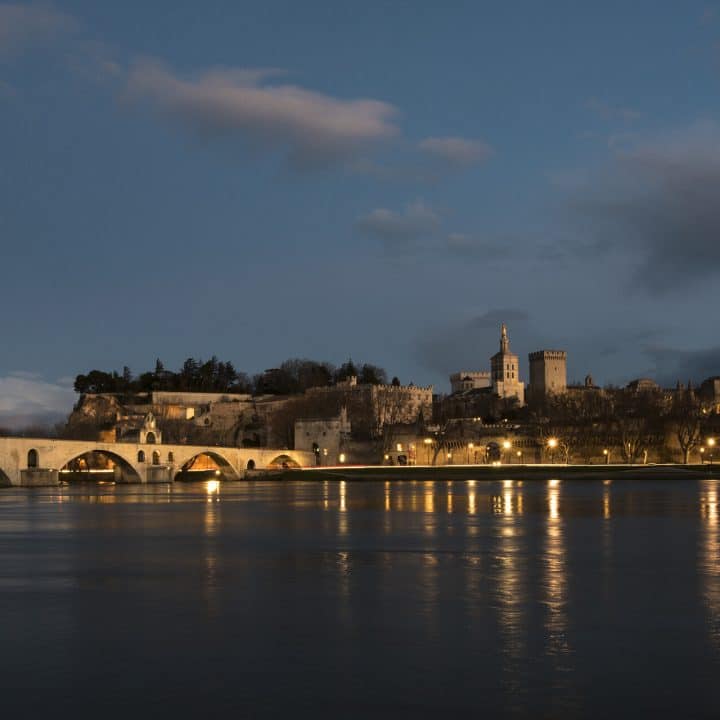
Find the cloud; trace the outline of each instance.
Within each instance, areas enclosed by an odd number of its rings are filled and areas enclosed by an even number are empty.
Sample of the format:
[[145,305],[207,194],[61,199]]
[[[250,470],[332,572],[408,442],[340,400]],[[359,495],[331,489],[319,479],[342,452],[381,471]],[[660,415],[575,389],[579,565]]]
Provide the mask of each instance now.
[[56,10],[50,6],[37,4],[11,4],[0,4],[0,54],[15,54],[32,47],[41,47],[54,41],[59,37],[65,34],[76,31],[79,27],[79,23],[72,17]]
[[629,123],[638,120],[642,117],[642,113],[634,109],[617,105],[613,105],[596,98],[591,98],[584,103],[586,109],[598,115],[606,120],[619,120],[625,123]]
[[356,221],[357,228],[362,232],[379,240],[385,244],[388,249],[399,249],[406,246],[431,233],[438,227],[440,219],[437,213],[420,201],[405,206],[403,212],[396,212],[379,207]]
[[487,159],[492,151],[490,147],[482,141],[466,139],[459,137],[430,137],[421,141],[418,146],[422,152],[432,157],[443,161],[455,166],[466,166],[481,162]]
[[654,376],[663,386],[672,387],[679,380],[684,383],[690,379],[696,386],[709,377],[720,375],[720,346],[716,346],[698,350],[683,350],[655,345],[648,345],[643,348],[644,353],[654,362]]
[[509,241],[504,243],[501,239],[491,240],[479,238],[462,233],[451,233],[446,237],[443,249],[445,255],[467,258],[478,257],[488,261],[495,260],[509,256],[514,245]]
[[632,269],[631,285],[658,294],[688,289],[696,283],[709,282],[720,273],[720,134],[715,124],[700,124],[681,132],[636,142],[632,147],[615,154],[608,170],[595,176],[571,194],[570,204],[573,221],[580,224],[579,240],[568,249],[578,254],[589,250],[597,255],[613,253],[621,256]]
[[522,364],[528,352],[542,346],[536,331],[530,322],[529,315],[523,310],[495,308],[464,322],[448,322],[436,328],[425,328],[422,337],[417,340],[417,355],[422,366],[435,373],[446,375],[457,370],[489,370],[491,356],[499,350],[500,327],[503,322],[507,324],[513,352],[519,354]]
[[14,430],[34,424],[47,424],[61,420],[69,413],[76,399],[76,395],[72,388],[64,384],[48,382],[33,373],[15,372],[0,378],[0,423]]
[[280,150],[286,154],[293,165],[303,167],[326,164],[352,154],[361,146],[394,137],[398,131],[393,122],[397,112],[391,104],[371,99],[340,99],[287,84],[272,84],[271,80],[281,74],[278,70],[213,69],[198,75],[182,77],[154,60],[142,60],[130,68],[127,81],[126,96],[135,101],[147,101],[162,114],[178,121],[193,131],[206,137],[219,138],[239,137],[272,150]]

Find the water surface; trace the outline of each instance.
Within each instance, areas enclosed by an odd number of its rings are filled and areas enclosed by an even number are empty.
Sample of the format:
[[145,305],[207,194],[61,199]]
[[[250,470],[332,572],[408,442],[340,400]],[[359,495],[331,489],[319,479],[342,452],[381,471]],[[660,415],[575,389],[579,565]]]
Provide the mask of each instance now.
[[720,717],[720,538],[718,481],[506,481],[424,482],[276,482],[176,484],[172,486],[89,486],[0,492],[0,664],[3,711],[15,716],[140,717],[278,717],[304,714],[319,717]]

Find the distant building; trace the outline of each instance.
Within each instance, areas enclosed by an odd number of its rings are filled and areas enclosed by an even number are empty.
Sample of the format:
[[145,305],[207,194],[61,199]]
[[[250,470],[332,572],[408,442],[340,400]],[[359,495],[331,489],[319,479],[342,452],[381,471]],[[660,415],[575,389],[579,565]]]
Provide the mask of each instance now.
[[348,420],[347,411],[343,408],[338,417],[327,419],[298,419],[294,425],[294,449],[314,453],[317,465],[336,465],[351,461],[347,454],[343,450],[351,434],[351,426]]
[[705,379],[701,384],[698,391],[699,396],[703,402],[710,404],[714,407],[716,412],[720,412],[720,376],[716,376]]
[[460,371],[450,375],[451,393],[456,393],[479,389],[490,388],[492,384],[490,372],[484,371]]
[[162,434],[158,427],[155,416],[149,411],[142,419],[140,424],[134,425],[131,420],[126,424],[118,424],[117,430],[117,442],[127,442],[145,444],[160,444],[162,441]]
[[539,350],[529,354],[529,395],[533,401],[539,401],[553,394],[561,394],[567,391],[567,352],[559,350]]
[[631,391],[638,392],[658,391],[661,389],[659,384],[653,380],[648,378],[639,378],[634,380],[633,380],[627,384],[626,388]]
[[525,390],[524,383],[520,381],[519,366],[519,359],[517,355],[511,352],[506,326],[503,322],[501,328],[500,351],[491,357],[491,375],[493,392],[501,398],[506,399],[516,398],[521,406],[525,403]]

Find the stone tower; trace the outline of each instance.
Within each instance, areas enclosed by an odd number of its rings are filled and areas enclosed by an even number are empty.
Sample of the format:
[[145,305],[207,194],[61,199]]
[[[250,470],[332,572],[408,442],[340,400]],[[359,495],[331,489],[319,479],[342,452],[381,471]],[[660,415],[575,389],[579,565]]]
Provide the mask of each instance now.
[[529,354],[529,390],[532,401],[539,401],[551,394],[560,394],[567,391],[567,352],[559,350],[540,350]]
[[506,326],[503,322],[501,327],[500,346],[500,351],[491,357],[491,373],[492,387],[495,394],[502,398],[516,398],[520,404],[524,404],[524,384],[520,380],[518,356],[510,351],[510,345]]

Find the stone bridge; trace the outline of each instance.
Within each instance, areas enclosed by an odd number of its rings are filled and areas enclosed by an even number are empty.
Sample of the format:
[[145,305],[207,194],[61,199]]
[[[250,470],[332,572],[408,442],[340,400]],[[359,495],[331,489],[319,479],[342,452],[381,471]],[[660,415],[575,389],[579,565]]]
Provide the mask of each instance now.
[[60,470],[83,455],[93,452],[101,453],[114,463],[113,470],[116,482],[172,482],[179,472],[189,467],[195,459],[202,455],[209,456],[219,467],[221,479],[241,480],[251,471],[286,466],[309,466],[315,464],[314,453],[264,448],[248,448],[138,443],[110,443],[30,438],[0,437],[0,486],[22,486],[55,485],[59,482]]

